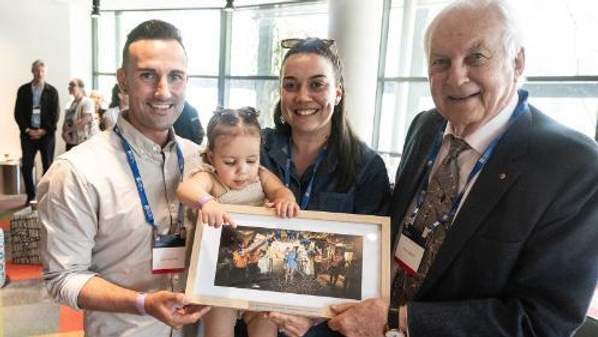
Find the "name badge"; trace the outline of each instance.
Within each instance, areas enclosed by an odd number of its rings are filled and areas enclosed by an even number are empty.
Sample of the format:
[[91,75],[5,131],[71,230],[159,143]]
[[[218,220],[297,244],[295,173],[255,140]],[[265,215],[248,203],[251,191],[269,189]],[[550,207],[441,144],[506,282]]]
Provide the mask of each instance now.
[[419,235],[415,235],[411,231],[407,230],[402,233],[395,251],[395,258],[400,266],[408,275],[412,276],[416,275],[423,257],[425,250],[425,244]]
[[157,239],[154,242],[152,249],[152,274],[177,273],[183,272],[185,267],[185,241],[179,234],[172,234],[168,235],[158,235]]
[[39,107],[34,107],[32,111],[31,124],[32,128],[36,129],[41,127],[41,108]]

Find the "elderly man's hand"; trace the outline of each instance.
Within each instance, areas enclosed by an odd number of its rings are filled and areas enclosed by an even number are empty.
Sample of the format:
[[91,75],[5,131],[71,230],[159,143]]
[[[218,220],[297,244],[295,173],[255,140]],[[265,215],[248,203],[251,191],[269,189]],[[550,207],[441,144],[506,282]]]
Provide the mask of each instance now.
[[145,302],[145,309],[147,313],[168,325],[176,329],[181,329],[183,325],[185,325],[193,323],[200,319],[203,315],[209,311],[211,307],[207,306],[197,305],[188,303],[187,299],[183,293],[176,293],[165,291],[159,291],[159,292],[147,294]]
[[381,299],[369,299],[359,303],[350,303],[334,305],[331,308],[336,315],[327,323],[332,330],[337,331],[347,337],[378,337],[384,335],[384,328],[387,322],[387,313],[389,305]]

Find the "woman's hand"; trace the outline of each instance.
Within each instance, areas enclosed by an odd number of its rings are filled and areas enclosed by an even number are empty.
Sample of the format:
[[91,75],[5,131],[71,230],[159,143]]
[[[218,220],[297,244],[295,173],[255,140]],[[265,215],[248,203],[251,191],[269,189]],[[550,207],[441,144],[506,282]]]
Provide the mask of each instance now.
[[307,317],[287,314],[276,312],[270,312],[265,314],[265,317],[271,320],[278,326],[279,330],[289,337],[301,337],[314,325],[315,321]]
[[300,209],[294,198],[291,199],[287,198],[279,198],[265,204],[267,208],[268,207],[275,208],[277,216],[285,218],[288,217],[294,217],[298,215]]
[[212,199],[203,205],[200,211],[201,215],[202,223],[206,223],[210,226],[216,227],[217,228],[223,225],[231,225],[236,228],[236,224],[225,211],[220,203]]

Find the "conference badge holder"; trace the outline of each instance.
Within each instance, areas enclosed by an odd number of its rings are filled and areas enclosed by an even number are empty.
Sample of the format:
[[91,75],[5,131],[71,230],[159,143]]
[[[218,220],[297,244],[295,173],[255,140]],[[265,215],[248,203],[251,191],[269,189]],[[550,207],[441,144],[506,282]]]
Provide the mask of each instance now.
[[31,125],[33,129],[39,129],[41,126],[41,108],[38,106],[34,107],[33,106],[32,113]]
[[158,235],[153,242],[152,253],[152,274],[178,273],[183,272],[185,267],[185,239],[182,238],[180,234],[170,234],[166,235]]
[[408,224],[401,234],[395,253],[395,259],[407,275],[413,276],[416,275],[425,251],[425,241],[415,227]]

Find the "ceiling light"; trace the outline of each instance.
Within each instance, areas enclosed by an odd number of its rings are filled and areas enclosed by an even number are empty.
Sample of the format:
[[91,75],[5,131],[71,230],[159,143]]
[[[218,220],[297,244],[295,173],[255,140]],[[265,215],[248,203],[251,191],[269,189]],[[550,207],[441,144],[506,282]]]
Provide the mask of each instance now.
[[223,8],[225,12],[230,12],[234,11],[234,7],[233,2],[235,0],[226,0],[226,4],[224,8]]
[[94,18],[98,18],[100,15],[100,0],[92,0],[92,8],[91,17]]

